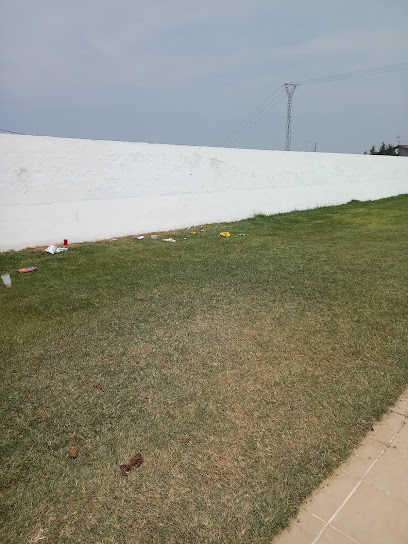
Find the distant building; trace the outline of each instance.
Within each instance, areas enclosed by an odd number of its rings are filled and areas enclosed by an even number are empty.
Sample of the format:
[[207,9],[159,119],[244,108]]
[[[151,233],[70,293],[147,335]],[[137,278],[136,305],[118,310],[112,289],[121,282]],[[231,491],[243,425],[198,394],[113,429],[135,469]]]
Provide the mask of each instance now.
[[396,152],[397,152],[399,156],[407,156],[408,158],[408,145],[398,145],[396,148]]

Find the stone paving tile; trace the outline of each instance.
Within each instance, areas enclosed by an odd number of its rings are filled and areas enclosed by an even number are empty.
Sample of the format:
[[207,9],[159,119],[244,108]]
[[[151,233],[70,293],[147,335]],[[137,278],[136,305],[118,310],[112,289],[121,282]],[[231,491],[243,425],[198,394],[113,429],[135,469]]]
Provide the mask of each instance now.
[[358,478],[362,478],[373,463],[384,450],[387,446],[381,442],[371,439],[373,438],[366,437],[356,451],[352,455],[350,459],[343,464],[342,469]]
[[327,526],[322,535],[318,540],[316,544],[360,544],[355,540],[350,538],[346,535],[340,532],[331,526]]
[[[394,448],[391,447],[387,449],[367,475],[364,480],[381,490],[404,502],[408,505],[408,455]],[[407,543],[408,541],[408,533],[407,535]]]
[[343,471],[339,471],[331,478],[325,482],[324,486],[319,488],[315,494],[304,504],[303,508],[309,512],[326,521],[328,521],[340,506],[360,480],[355,477]]
[[405,417],[399,414],[391,412],[384,416],[382,420],[374,426],[374,430],[370,432],[367,436],[372,439],[388,444],[395,435],[402,427],[405,421]]
[[296,520],[292,523],[290,527],[284,531],[273,540],[273,544],[310,544],[316,537],[324,526],[325,523],[306,511],[301,510]]
[[407,544],[408,528],[408,505],[363,481],[360,486],[331,523],[335,527],[339,529],[361,544]]
[[395,438],[392,443],[392,446],[405,453],[408,454],[408,422],[406,422],[404,426]]

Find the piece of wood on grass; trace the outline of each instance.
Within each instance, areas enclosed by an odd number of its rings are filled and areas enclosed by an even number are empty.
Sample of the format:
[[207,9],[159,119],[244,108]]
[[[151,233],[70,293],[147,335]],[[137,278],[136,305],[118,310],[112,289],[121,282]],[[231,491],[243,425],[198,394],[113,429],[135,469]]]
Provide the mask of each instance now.
[[141,466],[144,461],[144,460],[143,456],[139,453],[138,453],[132,457],[127,464],[124,464],[120,465],[121,474],[126,477],[130,472],[133,468],[137,468]]

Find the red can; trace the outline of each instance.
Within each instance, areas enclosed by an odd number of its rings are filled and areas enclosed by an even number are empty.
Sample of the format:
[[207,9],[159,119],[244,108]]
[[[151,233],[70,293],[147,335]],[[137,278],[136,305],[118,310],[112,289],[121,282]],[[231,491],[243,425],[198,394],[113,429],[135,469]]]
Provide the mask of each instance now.
[[68,244],[68,240],[66,239],[64,239],[64,246],[67,246]]

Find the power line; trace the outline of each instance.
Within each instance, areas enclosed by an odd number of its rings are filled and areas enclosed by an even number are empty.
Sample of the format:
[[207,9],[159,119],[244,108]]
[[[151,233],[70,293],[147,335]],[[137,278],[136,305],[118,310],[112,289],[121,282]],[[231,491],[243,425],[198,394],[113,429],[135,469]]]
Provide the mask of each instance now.
[[[264,102],[240,125],[218,146],[231,145],[251,128],[270,111],[274,107],[284,98],[282,97],[270,107],[273,96],[277,98],[281,95],[284,87],[287,93],[286,85],[297,85],[295,86],[323,83],[360,77],[379,75],[383,73],[388,73],[406,69],[408,68],[408,61],[404,61],[396,64],[380,66],[367,69],[335,74],[302,80],[292,84],[286,84],[277,88],[273,94]],[[291,137],[291,120],[287,117],[286,136],[286,149],[288,145],[288,135],[289,137],[289,148]],[[290,118],[291,112],[293,90],[291,98],[288,96],[288,114]]]
[[282,97],[274,104],[267,110],[265,112],[262,116],[255,120],[254,121],[250,126],[235,138],[229,145],[230,145],[233,143],[249,130],[261,119],[278,104],[284,99],[284,95],[282,95]]
[[408,68],[408,61],[395,64],[383,66],[370,68],[371,69],[360,70],[319,77],[315,78],[302,80],[297,82],[300,85],[315,84],[328,82],[351,78],[368,76],[375,75],[379,75],[383,73],[388,73],[396,71],[403,70]]
[[243,130],[238,134],[236,136],[233,140],[228,143],[228,145],[231,145],[238,139],[242,136],[249,130],[268,113],[285,98],[285,94],[283,92],[282,95],[279,100],[278,100],[274,103],[261,115],[253,120],[253,122],[244,130]]
[[226,138],[224,140],[218,147],[222,147],[239,132],[252,122],[254,118],[264,111],[270,104],[272,100],[277,94],[281,93],[283,89],[282,86],[279,86],[256,110],[244,121]]
[[347,79],[377,75],[396,71],[406,69],[408,68],[408,62],[404,61],[396,64],[381,66],[363,70],[359,70],[327,76],[323,76],[319,78],[308,79],[301,81],[296,84],[291,84],[285,83],[285,89],[288,97],[287,118],[285,148],[286,152],[290,150],[291,142],[291,120],[292,98],[295,91],[296,87],[300,85],[317,84],[330,82]]
[[241,130],[236,133],[232,140],[229,139],[228,145],[232,144],[250,129],[268,113],[280,102],[282,101],[285,95],[282,91],[275,99],[275,102],[269,104],[260,110],[257,115],[253,117],[251,121],[245,123],[241,129]]
[[3,132],[13,134],[24,135],[22,134],[17,132],[9,131],[11,130],[1,129],[0,127],[0,131]]

